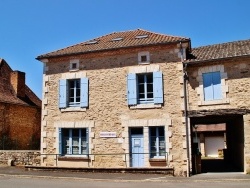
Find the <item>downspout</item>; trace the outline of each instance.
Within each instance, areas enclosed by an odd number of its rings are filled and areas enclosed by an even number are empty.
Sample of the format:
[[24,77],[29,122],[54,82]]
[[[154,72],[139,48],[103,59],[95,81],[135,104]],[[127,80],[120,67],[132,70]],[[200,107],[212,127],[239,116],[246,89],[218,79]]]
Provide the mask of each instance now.
[[189,130],[188,115],[187,104],[188,106],[187,101],[187,83],[188,77],[186,69],[187,69],[187,64],[186,64],[183,62],[182,61],[183,65],[183,70],[184,72],[183,77],[183,81],[184,97],[184,112],[185,118],[186,134],[186,139],[187,155],[187,177],[190,177],[190,153],[189,148],[190,150],[189,143]]
[[190,150],[189,143],[189,127],[188,120],[187,99],[187,82],[188,78],[187,71],[187,64],[184,63],[184,62],[186,58],[183,53],[182,43],[180,42],[181,59],[183,66],[183,83],[184,99],[184,113],[185,119],[186,135],[186,140],[187,156],[187,177],[190,177],[190,153],[189,148]]

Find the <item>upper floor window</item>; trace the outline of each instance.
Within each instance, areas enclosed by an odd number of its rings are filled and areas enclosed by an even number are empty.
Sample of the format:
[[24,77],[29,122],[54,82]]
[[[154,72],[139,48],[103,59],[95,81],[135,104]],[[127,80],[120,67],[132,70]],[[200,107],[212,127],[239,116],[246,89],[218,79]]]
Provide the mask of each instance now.
[[139,74],[137,75],[138,93],[138,103],[153,103],[154,98],[153,97],[153,73],[149,73],[147,74]]
[[63,155],[87,155],[88,153],[88,129],[86,128],[60,128],[59,133],[59,153]]
[[75,79],[77,80],[68,80],[68,84],[69,83],[68,85],[69,89],[68,87],[69,93],[69,106],[79,106],[80,104],[80,90],[81,92],[80,83],[80,79]]
[[74,60],[70,60],[70,71],[75,71],[79,70],[79,60],[77,59],[72,59]]
[[221,76],[219,71],[217,72],[213,72],[203,73],[202,75],[203,81],[204,97],[204,101],[217,100],[223,99],[222,98],[221,80]]
[[149,52],[139,52],[138,55],[138,63],[141,64],[146,64],[150,63],[150,59]]
[[88,78],[82,78],[78,79],[61,79],[59,82],[59,108],[76,107],[87,107],[88,105]]
[[163,91],[162,76],[162,72],[158,71],[157,72],[147,73],[141,73],[137,74],[133,73],[128,74],[127,79],[127,93],[128,105],[147,104],[151,103],[152,104],[162,104],[163,102]]
[[161,127],[151,127],[149,128],[150,142],[150,158],[160,158],[166,155],[165,141],[164,126],[159,126]]

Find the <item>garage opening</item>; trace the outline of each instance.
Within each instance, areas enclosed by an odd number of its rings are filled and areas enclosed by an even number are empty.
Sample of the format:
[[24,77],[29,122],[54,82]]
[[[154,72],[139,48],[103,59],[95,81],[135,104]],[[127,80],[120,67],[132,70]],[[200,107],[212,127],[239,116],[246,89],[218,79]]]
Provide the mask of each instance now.
[[192,164],[192,174],[211,172],[244,172],[244,131],[243,116],[237,115],[225,115],[223,116],[216,116],[194,117],[190,118],[191,126],[191,130]]

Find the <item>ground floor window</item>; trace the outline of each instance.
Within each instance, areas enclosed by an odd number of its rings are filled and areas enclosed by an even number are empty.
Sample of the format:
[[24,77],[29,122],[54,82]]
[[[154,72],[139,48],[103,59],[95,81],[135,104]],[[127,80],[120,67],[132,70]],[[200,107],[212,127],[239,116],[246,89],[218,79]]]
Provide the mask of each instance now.
[[149,128],[150,142],[150,158],[161,158],[165,156],[166,154],[165,144],[165,140],[164,127],[162,126],[158,127],[151,127]]
[[87,155],[88,153],[88,129],[86,128],[79,128],[81,129],[75,128],[62,128],[61,131],[61,138],[60,146],[61,154],[64,155]]

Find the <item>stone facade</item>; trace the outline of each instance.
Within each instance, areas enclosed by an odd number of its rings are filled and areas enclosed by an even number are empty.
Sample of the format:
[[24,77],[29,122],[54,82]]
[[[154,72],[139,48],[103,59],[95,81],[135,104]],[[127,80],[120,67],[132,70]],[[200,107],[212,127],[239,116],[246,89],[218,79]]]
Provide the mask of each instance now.
[[[114,33],[43,55],[37,57],[44,63],[41,143],[42,165],[51,166],[89,167],[104,168],[115,167],[119,168],[134,167],[135,153],[140,156],[141,150],[134,151],[138,145],[143,149],[143,156],[138,163],[138,167],[149,168],[157,166],[174,168],[175,175],[189,175],[197,164],[193,164],[194,149],[193,138],[194,134],[192,126],[200,124],[206,125],[224,123],[226,126],[227,152],[224,160],[233,164],[241,171],[249,172],[249,104],[249,54],[249,40],[234,42],[228,44],[203,47],[191,49],[190,39],[158,34],[140,30]],[[219,78],[219,97],[208,101],[205,97],[209,93],[204,93],[204,74],[211,76],[211,72]],[[140,101],[137,91],[130,88],[131,86],[141,91],[139,80],[143,74],[143,91],[153,86],[154,101]],[[73,84],[74,92],[78,89],[77,82],[86,90],[79,95],[83,100],[70,106],[68,100],[69,90],[73,91],[67,84]],[[77,156],[72,150],[79,146],[88,149],[83,149],[84,155],[80,151]],[[153,146],[158,149],[158,157],[152,157]],[[164,155],[159,154],[160,148],[164,148]],[[77,136],[72,136],[76,130]],[[152,76],[152,83],[148,82]],[[77,97],[72,95],[76,102]],[[209,84],[209,90],[213,86]],[[77,142],[73,141],[77,137]],[[234,157],[235,152],[238,156]]]
[[37,166],[35,165],[40,165],[40,151],[38,150],[0,150],[0,165],[15,165],[19,166],[28,165],[32,165]]
[[[168,160],[167,165],[175,168],[175,173],[183,176],[186,172],[186,151],[184,125],[182,116],[183,112],[183,96],[182,65],[177,45],[168,45],[163,47],[154,47],[127,49],[103,53],[99,53],[57,58],[50,59],[45,63],[43,88],[42,135],[41,152],[48,154],[56,154],[59,152],[58,135],[58,127],[89,127],[89,151],[91,158],[90,162],[81,162],[83,166],[89,165],[92,167],[129,167],[129,128],[134,127],[143,127],[144,132],[144,152],[149,153],[148,128],[152,126],[165,126],[166,155]],[[127,103],[127,73],[142,73],[151,72],[155,70],[163,71],[164,104],[159,106],[145,106],[129,107]],[[58,108],[58,87],[59,79],[64,78],[79,78],[86,77],[89,79],[89,108],[79,110],[76,109],[70,110]],[[148,51],[150,54],[150,63],[142,65],[138,65],[138,54],[142,51]],[[79,71],[70,71],[70,59],[79,59]],[[42,165],[55,165],[55,156],[47,157],[42,160]],[[104,138],[100,137],[100,132],[116,132],[116,138]],[[59,161],[58,165],[67,166],[75,166],[76,162],[69,161],[65,162]],[[151,166],[148,155],[144,159],[145,168]]]
[[[188,65],[187,72],[189,76],[188,91],[188,109],[190,112],[191,119],[196,116],[196,117],[200,116],[201,117],[210,116],[216,118],[223,118],[219,120],[213,120],[218,123],[222,122],[226,122],[228,124],[235,121],[235,126],[239,126],[243,125],[239,131],[244,131],[239,137],[245,138],[237,146],[237,148],[242,148],[240,151],[240,155],[238,151],[236,155],[232,153],[229,155],[233,155],[239,158],[243,157],[242,166],[246,173],[250,173],[249,172],[250,165],[248,157],[250,153],[249,140],[249,110],[250,104],[249,100],[250,96],[250,83],[249,79],[250,73],[250,58],[242,57],[242,58],[239,57],[222,60],[215,60],[208,63],[198,63],[195,65]],[[220,71],[221,74],[222,100],[210,101],[206,104],[203,100],[203,84],[201,76],[202,72],[206,71]],[[234,142],[236,142],[237,130],[234,130]],[[202,122],[203,123],[209,122],[207,119]],[[242,163],[239,160],[238,163]]]

